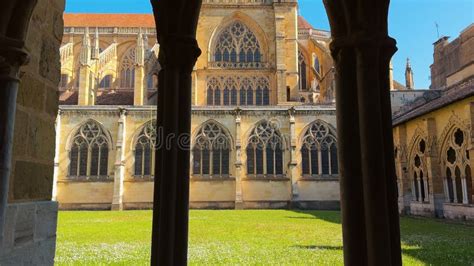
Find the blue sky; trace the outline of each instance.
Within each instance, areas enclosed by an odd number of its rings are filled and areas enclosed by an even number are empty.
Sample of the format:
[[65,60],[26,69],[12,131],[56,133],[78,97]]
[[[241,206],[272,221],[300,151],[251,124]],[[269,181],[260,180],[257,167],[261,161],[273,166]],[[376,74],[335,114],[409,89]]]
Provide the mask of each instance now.
[[[432,43],[438,39],[435,23],[439,25],[439,35],[451,36],[453,40],[465,27],[474,22],[474,1],[470,0],[392,0],[389,15],[389,34],[397,40],[398,51],[393,58],[394,72],[395,79],[404,84],[404,71],[407,57],[410,58],[415,77],[415,88],[428,88],[430,84],[430,72],[429,67],[432,62],[432,56],[433,50]],[[148,0],[66,0],[66,12],[81,13],[151,13],[151,8]],[[329,30],[328,20],[321,0],[299,0],[300,14],[304,16],[315,28]]]

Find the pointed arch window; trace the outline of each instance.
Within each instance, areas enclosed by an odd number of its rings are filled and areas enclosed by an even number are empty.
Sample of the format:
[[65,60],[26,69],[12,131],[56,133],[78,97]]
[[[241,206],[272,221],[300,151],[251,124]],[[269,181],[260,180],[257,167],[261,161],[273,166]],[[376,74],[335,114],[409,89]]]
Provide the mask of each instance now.
[[317,74],[320,75],[321,75],[321,67],[319,57],[317,55],[313,54],[313,67]]
[[302,160],[302,172],[303,176],[314,177],[324,175],[338,175],[338,167],[337,144],[335,135],[326,123],[315,121],[311,125],[305,133],[301,150]]
[[419,138],[416,144],[413,148],[414,149],[412,154],[411,165],[413,180],[412,178],[413,185],[412,183],[413,198],[415,201],[422,202],[429,202],[429,187],[427,171],[426,162],[427,145],[425,139]]
[[107,89],[111,88],[112,79],[112,75],[108,75],[104,76],[100,82],[99,87],[99,88],[103,89]]
[[234,21],[220,32],[217,36],[216,44],[214,48],[213,61],[219,67],[241,68],[244,67],[262,67],[261,60],[261,46],[256,36],[245,24],[240,21]]
[[445,142],[442,157],[446,175],[444,179],[444,186],[446,202],[462,204],[468,204],[473,203],[473,192],[470,161],[468,147],[467,134],[459,128],[454,128],[448,135]]
[[253,129],[249,138],[246,151],[247,155],[247,172],[249,176],[275,177],[283,175],[283,169],[284,149],[282,136],[276,124],[268,121],[262,121]]
[[244,106],[251,105],[270,105],[270,85],[268,77],[263,76],[245,77],[241,78],[232,76],[220,76],[218,77],[210,77],[207,82],[207,105],[221,106],[238,105]]
[[193,171],[193,175],[203,177],[218,178],[229,177],[230,173],[229,168],[230,146],[230,139],[223,128],[218,124],[214,122],[208,122],[200,128],[196,137],[192,153],[193,153],[192,167]]
[[155,170],[155,161],[156,139],[156,120],[152,120],[144,125],[144,126],[137,138],[134,151],[135,157],[134,173],[135,177],[153,177]]
[[135,85],[135,73],[136,49],[132,46],[127,52],[123,58],[121,63],[120,80],[120,84],[122,89],[133,89]]
[[101,126],[96,121],[89,121],[81,126],[74,136],[69,156],[70,160],[69,173],[69,177],[76,179],[103,179],[108,177],[108,167],[109,145],[108,140]]
[[298,60],[299,66],[298,64],[299,76],[299,86],[300,90],[304,91],[307,90],[307,72],[306,74],[307,69],[304,55],[303,54],[301,51],[298,51]]

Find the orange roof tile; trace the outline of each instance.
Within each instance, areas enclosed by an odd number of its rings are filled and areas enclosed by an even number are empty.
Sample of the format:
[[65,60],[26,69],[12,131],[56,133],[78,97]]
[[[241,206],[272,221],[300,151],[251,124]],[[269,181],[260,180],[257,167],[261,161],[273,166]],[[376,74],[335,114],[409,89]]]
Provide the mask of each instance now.
[[306,20],[306,19],[301,16],[298,16],[298,28],[301,29],[314,29],[314,27],[307,21]]
[[69,13],[64,15],[64,26],[67,27],[133,27],[154,28],[155,26],[154,16],[151,14],[84,14],[73,14]]

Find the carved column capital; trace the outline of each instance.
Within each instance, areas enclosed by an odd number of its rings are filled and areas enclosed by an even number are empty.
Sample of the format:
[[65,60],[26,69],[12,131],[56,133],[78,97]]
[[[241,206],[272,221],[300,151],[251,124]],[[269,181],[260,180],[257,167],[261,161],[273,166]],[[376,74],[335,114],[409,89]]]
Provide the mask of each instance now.
[[0,35],[0,79],[8,79],[17,80],[19,79],[18,74],[19,67],[27,63],[29,58],[29,54],[24,48],[24,42],[6,37]]

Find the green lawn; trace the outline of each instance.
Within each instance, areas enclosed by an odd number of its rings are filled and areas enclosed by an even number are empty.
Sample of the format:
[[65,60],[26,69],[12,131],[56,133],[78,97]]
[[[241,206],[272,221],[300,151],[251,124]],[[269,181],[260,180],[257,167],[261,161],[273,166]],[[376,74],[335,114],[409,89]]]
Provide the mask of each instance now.
[[[318,211],[256,210],[234,211],[204,211],[192,210],[190,216],[190,228],[189,261],[191,265],[227,265],[232,264],[249,265],[343,265],[340,212]],[[147,265],[149,260],[151,227],[151,211],[126,211],[124,212],[60,212],[58,228],[56,261],[58,265]],[[401,218],[403,258],[405,265],[470,265],[474,263],[474,224],[466,225],[438,220],[419,218]]]

